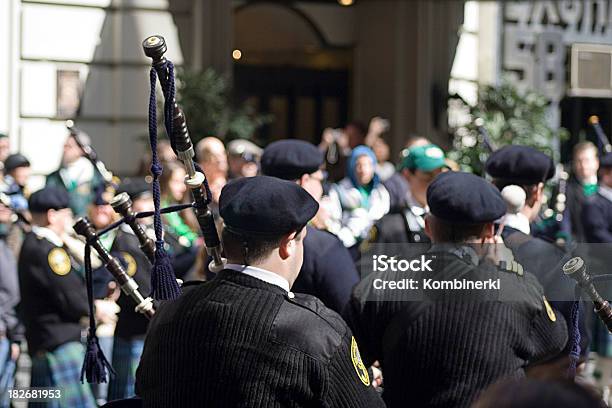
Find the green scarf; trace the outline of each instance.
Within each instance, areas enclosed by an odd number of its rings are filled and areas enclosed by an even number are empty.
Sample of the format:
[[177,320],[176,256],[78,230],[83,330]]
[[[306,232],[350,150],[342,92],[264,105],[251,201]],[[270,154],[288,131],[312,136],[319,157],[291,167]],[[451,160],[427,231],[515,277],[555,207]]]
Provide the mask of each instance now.
[[368,209],[369,208],[369,204],[370,198],[373,188],[373,182],[368,183],[370,184],[365,185],[361,185],[357,188],[360,194],[361,207],[364,208]]
[[583,187],[583,192],[586,197],[588,197],[594,195],[598,190],[598,184],[594,183],[596,184],[584,184]]

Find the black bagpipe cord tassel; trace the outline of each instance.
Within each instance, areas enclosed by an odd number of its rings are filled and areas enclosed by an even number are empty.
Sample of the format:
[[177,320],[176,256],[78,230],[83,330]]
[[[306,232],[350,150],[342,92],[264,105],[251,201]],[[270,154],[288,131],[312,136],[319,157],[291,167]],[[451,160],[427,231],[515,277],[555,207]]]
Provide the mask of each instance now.
[[81,371],[81,382],[84,383],[84,378],[89,383],[107,383],[107,370],[114,376],[115,373],[99,345],[99,341],[96,332],[96,325],[94,312],[93,289],[93,282],[91,260],[91,246],[86,243],[85,250],[85,268],[89,313],[89,325],[85,357]]
[[[181,289],[176,279],[169,257],[164,248],[163,233],[160,208],[161,194],[159,180],[163,170],[157,154],[157,120],[156,89],[157,75],[155,69],[151,67],[150,76],[151,90],[149,104],[149,136],[152,153],[152,159],[151,172],[153,176],[153,196],[155,209],[154,216],[154,226],[156,238],[156,243],[155,261],[152,270],[151,277],[152,297],[157,300],[174,300],[181,294]],[[172,62],[166,61],[169,78],[169,88],[164,106],[164,118],[166,131],[170,140],[172,140],[172,105],[171,101],[174,96],[174,76]]]

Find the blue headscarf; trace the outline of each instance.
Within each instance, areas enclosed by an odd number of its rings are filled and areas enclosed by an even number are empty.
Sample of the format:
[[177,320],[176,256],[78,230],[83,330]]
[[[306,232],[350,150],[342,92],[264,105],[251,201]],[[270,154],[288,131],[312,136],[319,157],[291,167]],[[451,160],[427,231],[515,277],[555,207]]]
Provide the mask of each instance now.
[[347,170],[348,176],[352,183],[354,187],[359,188],[360,185],[356,178],[355,172],[355,168],[357,160],[360,156],[368,156],[371,160],[374,171],[374,175],[370,185],[374,188],[379,184],[379,178],[375,171],[376,170],[377,160],[375,155],[372,149],[364,145],[360,145],[353,149],[349,161]]

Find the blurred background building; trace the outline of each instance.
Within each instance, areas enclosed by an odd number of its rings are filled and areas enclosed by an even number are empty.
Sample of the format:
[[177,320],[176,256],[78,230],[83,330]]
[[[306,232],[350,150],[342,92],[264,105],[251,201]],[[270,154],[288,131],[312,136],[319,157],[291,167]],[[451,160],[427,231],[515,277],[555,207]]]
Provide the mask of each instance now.
[[600,114],[603,127],[611,135],[612,89],[612,0],[576,0],[524,2],[434,0],[333,0],[289,1],[188,0],[4,0],[0,2],[0,84],[0,132],[9,132],[13,148],[29,157],[37,174],[45,174],[57,168],[66,131],[64,121],[70,118],[90,134],[101,158],[116,172],[127,175],[137,169],[146,146],[149,60],[142,53],[141,42],[147,35],[162,34],[168,43],[168,56],[175,64],[195,69],[212,68],[231,77],[237,97],[248,101],[260,111],[272,113],[275,120],[258,131],[264,140],[295,137],[318,142],[324,127],[338,127],[353,119],[369,120],[375,114],[389,119],[392,125],[387,139],[396,154],[409,134],[419,133],[447,146],[450,142],[448,96],[455,93],[471,104],[477,101],[479,84],[496,84],[507,74],[520,88],[540,91],[551,100],[549,120],[555,126],[565,126],[575,139],[585,127],[588,115]]

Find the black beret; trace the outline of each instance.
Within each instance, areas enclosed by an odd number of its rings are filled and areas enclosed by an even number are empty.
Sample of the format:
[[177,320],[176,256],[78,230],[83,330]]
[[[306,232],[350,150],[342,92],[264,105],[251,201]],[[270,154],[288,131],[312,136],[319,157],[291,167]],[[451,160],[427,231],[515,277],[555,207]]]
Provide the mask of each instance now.
[[5,159],[4,164],[4,168],[7,173],[19,167],[30,167],[30,162],[26,157],[18,153],[10,155]]
[[446,172],[437,176],[427,189],[427,202],[432,214],[441,220],[457,224],[482,224],[496,220],[506,213],[506,205],[498,189],[486,180],[473,174],[461,172]]
[[133,178],[129,178],[123,179],[120,185],[118,186],[116,194],[119,194],[124,192],[128,194],[132,200],[140,198],[144,196],[152,195],[151,184],[147,183],[144,178],[135,177]]
[[609,154],[606,154],[600,158],[600,168],[612,168],[612,153],[607,153]]
[[310,174],[316,172],[323,163],[324,160],[322,152],[312,144],[301,140],[289,139],[276,141],[270,144],[265,148],[261,160],[261,168],[263,174],[287,180],[295,180],[306,174]]
[[546,181],[553,177],[555,173],[555,167],[552,159],[545,154],[531,147],[516,145],[510,145],[502,148],[492,153],[486,163],[486,170],[488,174],[494,178],[518,184],[527,185],[531,185]]
[[64,189],[53,187],[46,187],[33,193],[28,200],[29,210],[34,213],[44,213],[51,209],[57,210],[64,209],[69,207],[69,197],[68,192]]
[[319,205],[309,193],[295,183],[268,176],[257,176],[255,177],[241,178],[229,183],[222,189],[219,201],[219,210],[226,226],[230,231],[252,235],[275,236],[284,235],[302,228],[317,213]]

